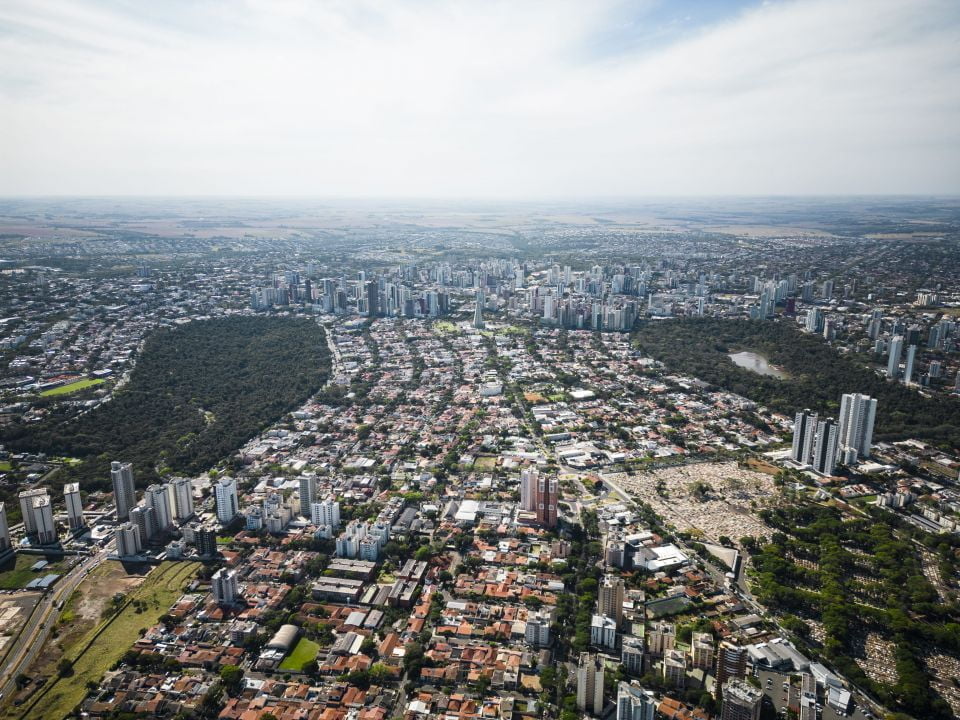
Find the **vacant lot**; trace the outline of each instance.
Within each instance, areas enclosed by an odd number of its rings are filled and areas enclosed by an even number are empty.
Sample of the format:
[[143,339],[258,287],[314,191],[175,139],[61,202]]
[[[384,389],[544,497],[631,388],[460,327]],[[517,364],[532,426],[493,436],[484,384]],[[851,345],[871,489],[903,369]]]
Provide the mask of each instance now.
[[[5,718],[63,718],[86,696],[88,682],[97,682],[107,670],[130,648],[137,638],[140,630],[153,626],[181,595],[185,586],[199,567],[199,563],[164,563],[150,572],[131,593],[122,584],[110,586],[108,593],[122,593],[126,603],[119,613],[104,620],[65,647],[62,656],[74,662],[72,674],[64,678],[49,677],[47,684],[19,708],[8,709]],[[76,603],[73,599],[67,609],[71,612],[83,612],[84,604],[82,599]],[[96,579],[93,574],[81,587],[81,593],[89,582],[103,584],[103,575]]]

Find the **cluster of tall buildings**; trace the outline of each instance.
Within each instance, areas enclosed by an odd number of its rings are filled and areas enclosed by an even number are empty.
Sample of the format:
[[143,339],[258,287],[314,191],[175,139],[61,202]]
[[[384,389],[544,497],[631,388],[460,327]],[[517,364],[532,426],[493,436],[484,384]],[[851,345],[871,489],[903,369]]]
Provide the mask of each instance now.
[[833,475],[838,463],[850,465],[870,456],[877,403],[876,399],[860,394],[843,394],[841,401],[839,420],[830,417],[822,419],[808,409],[799,412],[795,417],[791,459],[802,466],[809,467],[820,475]]
[[111,463],[111,475],[118,526],[116,534],[117,556],[125,557],[139,554],[147,543],[171,529],[175,522],[183,522],[194,516],[194,508],[192,482],[189,478],[178,477],[161,484],[152,484],[145,489],[142,504],[138,503],[132,464],[115,461]]
[[343,558],[358,559],[370,561],[377,561],[383,546],[390,540],[390,525],[381,522],[371,523],[358,520],[354,520],[347,525],[343,533],[336,540],[336,556]]

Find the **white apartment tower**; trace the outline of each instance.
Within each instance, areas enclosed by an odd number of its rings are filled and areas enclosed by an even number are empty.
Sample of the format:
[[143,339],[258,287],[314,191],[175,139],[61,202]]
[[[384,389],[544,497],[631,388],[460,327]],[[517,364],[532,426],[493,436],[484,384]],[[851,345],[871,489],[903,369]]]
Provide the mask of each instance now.
[[153,510],[153,516],[154,530],[158,532],[163,532],[172,526],[172,515],[169,500],[168,492],[164,486],[158,484],[154,484],[145,489],[144,498],[145,505]]
[[318,526],[325,525],[329,526],[334,530],[338,530],[340,526],[340,509],[339,502],[330,497],[320,502],[315,502],[310,505],[311,523]]
[[81,529],[85,526],[81,497],[78,483],[69,483],[64,485],[64,497],[66,508],[69,528],[73,531]]
[[114,460],[111,464],[111,478],[113,486],[115,506],[118,521],[128,521],[130,511],[136,504],[136,497],[133,473],[131,463],[122,463]]
[[178,477],[174,479],[166,485],[169,507],[172,512],[175,519],[179,521],[183,521],[188,519],[194,515],[193,493],[192,482],[189,478]]
[[239,589],[236,571],[224,568],[220,568],[211,578],[212,590],[214,598],[218,605],[231,605],[235,603],[239,593]]
[[120,558],[139,554],[142,548],[139,528],[133,523],[128,522],[121,525],[116,532],[116,544],[117,554]]
[[216,511],[218,520],[223,524],[227,524],[231,522],[237,514],[239,510],[237,490],[235,478],[227,477],[220,477],[216,484],[215,489]]
[[861,458],[866,458],[870,456],[872,440],[877,404],[877,400],[863,394],[844,394],[841,401],[838,442],[840,450],[839,456],[843,463],[849,465],[854,463]]

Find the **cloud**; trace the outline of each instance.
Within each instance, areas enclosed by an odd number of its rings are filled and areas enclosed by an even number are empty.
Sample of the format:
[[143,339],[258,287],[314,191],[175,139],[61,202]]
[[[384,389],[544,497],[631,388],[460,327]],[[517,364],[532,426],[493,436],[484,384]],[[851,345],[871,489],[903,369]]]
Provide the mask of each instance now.
[[0,5],[0,194],[280,194],[351,196],[563,197],[703,194],[958,193],[960,188],[960,8],[953,0],[808,0],[768,3],[699,18],[670,13],[670,4],[611,0],[534,2],[267,0],[148,3],[13,0]]

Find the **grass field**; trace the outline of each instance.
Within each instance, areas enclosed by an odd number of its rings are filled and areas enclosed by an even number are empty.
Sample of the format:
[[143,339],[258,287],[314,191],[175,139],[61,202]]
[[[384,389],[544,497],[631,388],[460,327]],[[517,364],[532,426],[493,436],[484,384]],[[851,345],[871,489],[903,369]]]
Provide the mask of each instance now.
[[[64,656],[73,661],[73,673],[66,678],[51,677],[43,688],[21,707],[8,709],[5,718],[29,718],[40,717],[58,719],[67,716],[86,696],[88,682],[97,682],[103,675],[136,641],[140,629],[153,626],[181,594],[189,579],[193,577],[199,567],[199,563],[164,563],[150,572],[142,584],[126,597],[129,602],[119,614],[103,622],[65,649]],[[133,604],[134,599],[145,603],[146,609],[139,613]]]
[[[65,570],[65,564],[62,558],[58,556],[52,556],[48,557],[20,553],[0,567],[0,589],[4,590],[22,588],[33,579],[52,573],[60,574]],[[32,565],[46,558],[50,564],[42,570],[35,572],[30,569]]]
[[289,656],[284,659],[279,666],[279,670],[285,670],[300,671],[305,662],[314,661],[320,648],[319,644],[302,637],[296,646]]
[[433,331],[438,334],[459,334],[459,331],[457,327],[454,323],[447,321],[436,321],[433,326]]
[[103,383],[104,379],[85,379],[40,392],[40,395],[44,397],[54,396],[68,394],[80,391]]
[[0,462],[0,472],[6,472],[12,470],[12,464],[8,461],[4,460]]

